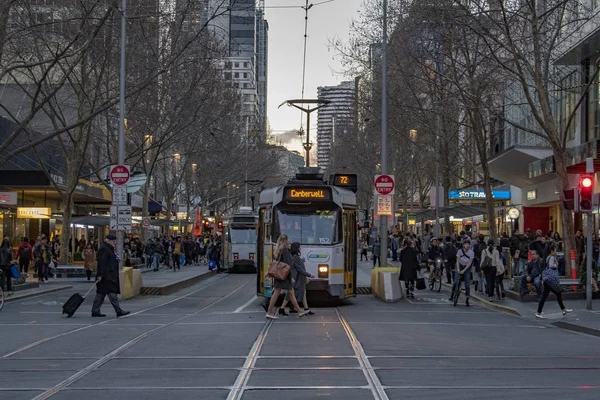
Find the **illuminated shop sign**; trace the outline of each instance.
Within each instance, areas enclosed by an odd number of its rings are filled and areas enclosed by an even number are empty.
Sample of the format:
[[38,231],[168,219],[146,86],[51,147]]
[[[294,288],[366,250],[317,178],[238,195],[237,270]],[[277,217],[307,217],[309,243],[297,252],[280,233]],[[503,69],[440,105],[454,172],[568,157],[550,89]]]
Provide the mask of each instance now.
[[[456,200],[485,200],[486,195],[484,190],[450,190],[448,194],[449,199]],[[493,199],[498,200],[510,200],[510,191],[498,190],[493,190],[492,193]]]
[[50,219],[51,213],[51,209],[43,207],[17,207],[17,218],[30,219]]
[[18,200],[16,192],[0,192],[0,206],[1,204],[12,205],[16,205]]

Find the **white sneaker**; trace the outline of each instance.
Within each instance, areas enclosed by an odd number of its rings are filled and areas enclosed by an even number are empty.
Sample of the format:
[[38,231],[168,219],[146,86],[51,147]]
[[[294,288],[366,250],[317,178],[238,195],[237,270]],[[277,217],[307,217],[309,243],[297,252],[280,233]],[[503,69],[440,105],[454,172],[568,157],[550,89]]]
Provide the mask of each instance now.
[[300,313],[299,312],[298,318],[300,318],[308,314],[310,312],[308,311],[304,311]]
[[562,311],[563,315],[565,315],[572,312],[574,310],[570,309],[563,309]]
[[546,317],[541,314],[543,313],[537,313],[536,311],[535,316],[540,319],[545,319]]

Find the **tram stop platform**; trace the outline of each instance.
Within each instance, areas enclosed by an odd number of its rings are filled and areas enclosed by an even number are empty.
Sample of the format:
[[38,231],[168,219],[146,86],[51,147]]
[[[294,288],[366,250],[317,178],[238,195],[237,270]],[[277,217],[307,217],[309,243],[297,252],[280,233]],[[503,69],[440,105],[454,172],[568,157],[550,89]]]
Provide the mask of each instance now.
[[193,265],[181,266],[181,270],[175,271],[162,266],[159,271],[155,272],[151,269],[143,270],[143,285],[140,291],[140,295],[155,295],[162,296],[171,294],[177,291],[195,284],[215,274],[217,270],[209,271],[207,265]]

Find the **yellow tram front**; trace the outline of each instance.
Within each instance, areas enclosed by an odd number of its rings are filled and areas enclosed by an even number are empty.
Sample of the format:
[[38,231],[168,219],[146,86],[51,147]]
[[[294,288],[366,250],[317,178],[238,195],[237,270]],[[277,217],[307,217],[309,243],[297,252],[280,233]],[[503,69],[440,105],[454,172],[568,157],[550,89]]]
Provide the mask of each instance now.
[[257,293],[262,296],[265,275],[272,258],[274,247],[280,234],[287,234],[290,243],[300,242],[307,272],[316,277],[307,284],[307,295],[312,299],[342,299],[356,295],[356,195],[351,191],[339,186],[328,185],[316,177],[322,176],[318,172],[310,174],[304,169],[304,174],[300,173],[295,180],[289,181],[287,185],[263,190],[260,195],[259,226],[257,245]]

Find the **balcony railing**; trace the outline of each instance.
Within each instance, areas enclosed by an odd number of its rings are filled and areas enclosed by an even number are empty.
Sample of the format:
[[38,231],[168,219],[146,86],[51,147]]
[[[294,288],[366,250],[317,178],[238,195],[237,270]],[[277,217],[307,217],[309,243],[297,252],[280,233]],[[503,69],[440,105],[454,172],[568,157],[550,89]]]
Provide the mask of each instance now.
[[530,179],[538,177],[542,175],[555,172],[554,156],[551,156],[529,163],[529,177]]

